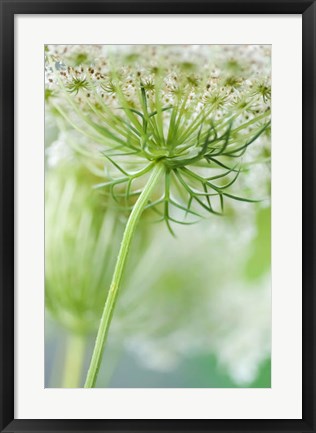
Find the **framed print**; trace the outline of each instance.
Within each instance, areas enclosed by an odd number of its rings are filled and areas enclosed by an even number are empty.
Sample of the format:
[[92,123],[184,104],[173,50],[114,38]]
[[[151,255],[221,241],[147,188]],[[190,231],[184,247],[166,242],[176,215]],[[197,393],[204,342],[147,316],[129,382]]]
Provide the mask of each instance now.
[[315,432],[314,366],[314,240],[313,236],[315,115],[315,1],[245,2],[224,1],[186,2],[74,2],[18,2],[1,0],[1,223],[1,432],[140,431]]

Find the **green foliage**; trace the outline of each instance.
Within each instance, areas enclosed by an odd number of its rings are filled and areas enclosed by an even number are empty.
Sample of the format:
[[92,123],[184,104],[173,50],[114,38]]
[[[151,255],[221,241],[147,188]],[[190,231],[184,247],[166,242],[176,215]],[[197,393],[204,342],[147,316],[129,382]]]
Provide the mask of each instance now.
[[260,277],[270,269],[271,261],[271,208],[263,208],[258,212],[256,224],[257,228],[257,235],[253,243],[253,246],[250,257],[246,265],[245,270],[245,274],[248,279],[256,279]]

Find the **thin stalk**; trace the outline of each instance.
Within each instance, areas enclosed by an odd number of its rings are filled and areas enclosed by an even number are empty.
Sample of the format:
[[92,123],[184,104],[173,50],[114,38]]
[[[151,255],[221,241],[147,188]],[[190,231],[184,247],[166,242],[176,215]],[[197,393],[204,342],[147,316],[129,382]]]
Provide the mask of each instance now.
[[86,345],[85,337],[77,334],[72,334],[68,336],[67,342],[66,353],[63,375],[62,388],[79,388],[82,375],[82,371]]
[[135,229],[141,215],[147,204],[151,194],[159,179],[164,170],[164,165],[157,163],[154,167],[150,177],[147,183],[135,204],[127,222],[117,259],[111,284],[104,307],[97,335],[93,352],[84,387],[87,388],[94,388],[101,363],[106,339],[110,325],[117,297],[120,284],[128,253]]

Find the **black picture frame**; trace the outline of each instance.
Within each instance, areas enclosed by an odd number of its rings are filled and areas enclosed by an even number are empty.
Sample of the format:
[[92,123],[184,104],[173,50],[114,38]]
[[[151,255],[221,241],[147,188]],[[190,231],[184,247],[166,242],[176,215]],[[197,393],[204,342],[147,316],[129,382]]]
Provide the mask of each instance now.
[[[99,432],[124,431],[169,432],[173,431],[244,432],[316,432],[315,421],[316,408],[315,391],[316,376],[315,365],[315,274],[314,269],[315,247],[314,222],[315,192],[315,148],[316,112],[315,107],[316,97],[316,2],[304,0],[242,0],[195,0],[120,0],[116,1],[98,0],[87,1],[75,0],[62,1],[58,0],[27,1],[0,0],[1,55],[1,81],[0,86],[1,118],[0,131],[1,135],[0,158],[1,173],[0,190],[0,285],[1,292],[0,311],[1,330],[0,361],[0,432]],[[110,420],[14,419],[14,242],[14,48],[14,15],[19,14],[111,14],[289,14],[302,14],[303,28],[303,111],[302,115],[303,133],[303,321],[303,358],[302,397],[303,416],[301,420],[282,419],[272,420],[226,420],[220,419],[202,420]]]

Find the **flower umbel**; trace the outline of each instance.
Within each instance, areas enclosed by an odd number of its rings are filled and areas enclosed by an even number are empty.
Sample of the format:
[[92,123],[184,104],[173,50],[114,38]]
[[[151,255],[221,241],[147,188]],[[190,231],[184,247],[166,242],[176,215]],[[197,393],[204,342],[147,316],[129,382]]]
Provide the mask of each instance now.
[[[107,187],[116,201],[132,206],[154,165],[158,163],[164,165],[164,180],[154,200],[150,200],[146,207],[155,211],[167,224],[172,233],[171,221],[183,224],[192,223],[191,217],[199,217],[203,211],[222,215],[224,208],[224,198],[248,201],[253,201],[230,192],[230,188],[243,170],[242,157],[249,146],[270,127],[270,92],[267,84],[250,79],[251,70],[245,64],[238,65],[238,60],[230,59],[229,81],[225,70],[222,76],[209,64],[202,66],[204,58],[191,63],[188,72],[188,63],[179,58],[175,47],[168,50],[154,46],[146,56],[141,57],[135,54],[134,60],[119,51],[105,57],[100,57],[89,64],[74,67],[67,65],[67,55],[61,58],[52,52],[48,57],[47,69],[60,94],[50,102],[68,123],[95,143],[92,153],[99,163],[103,158],[105,170],[102,175],[106,178],[98,187]],[[187,218],[179,217],[179,210],[183,211]],[[235,70],[238,86],[233,85]]]

